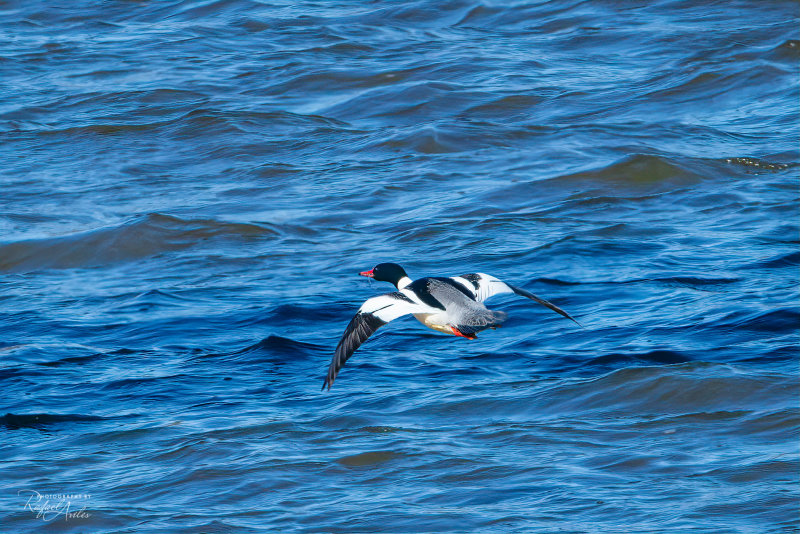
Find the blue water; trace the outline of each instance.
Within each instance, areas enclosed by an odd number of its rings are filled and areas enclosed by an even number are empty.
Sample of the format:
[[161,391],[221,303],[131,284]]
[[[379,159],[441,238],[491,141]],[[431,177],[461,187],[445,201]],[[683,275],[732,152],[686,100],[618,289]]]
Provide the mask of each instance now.
[[[522,2],[428,1],[260,2],[247,0],[53,3],[0,1],[0,532],[205,533],[334,532],[788,533],[800,531],[799,237],[800,101],[800,3],[789,1]],[[319,392],[337,340],[363,300],[392,288],[356,275],[382,261],[401,262],[412,277],[487,272],[551,300],[581,321],[583,328],[523,298],[498,296],[489,305],[510,315],[504,327],[469,340],[435,333],[407,317],[384,327],[355,353],[329,392]]]

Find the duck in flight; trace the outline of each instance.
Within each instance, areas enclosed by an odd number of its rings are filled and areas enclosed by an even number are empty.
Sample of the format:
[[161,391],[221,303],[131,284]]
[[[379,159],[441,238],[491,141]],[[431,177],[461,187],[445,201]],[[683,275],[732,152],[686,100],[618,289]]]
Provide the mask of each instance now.
[[482,302],[496,294],[511,293],[526,297],[577,323],[569,314],[553,304],[525,290],[483,273],[474,273],[451,277],[426,277],[412,281],[400,265],[393,263],[380,263],[370,270],[358,274],[380,281],[389,282],[396,286],[397,291],[367,299],[350,322],[337,346],[322,388],[330,388],[344,364],[361,344],[380,327],[397,318],[411,314],[424,325],[437,331],[469,339],[476,339],[476,333],[486,329],[499,327],[506,318],[506,313],[487,309]]

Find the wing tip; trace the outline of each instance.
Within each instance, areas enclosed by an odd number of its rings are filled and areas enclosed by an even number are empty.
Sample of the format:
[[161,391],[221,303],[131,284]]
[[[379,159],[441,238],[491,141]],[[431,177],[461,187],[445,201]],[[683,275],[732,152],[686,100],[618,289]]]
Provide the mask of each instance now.
[[329,369],[322,386],[321,391],[326,391],[326,387],[329,392],[331,387],[335,380],[338,370],[334,370],[330,368]]
[[587,328],[571,316],[567,315],[566,316],[567,318],[571,320],[581,328],[584,329]]
[[510,284],[506,284],[514,293],[528,298],[546,307],[568,319],[576,323],[581,328],[586,328],[565,311],[559,307],[546,300],[539,297],[521,288]]

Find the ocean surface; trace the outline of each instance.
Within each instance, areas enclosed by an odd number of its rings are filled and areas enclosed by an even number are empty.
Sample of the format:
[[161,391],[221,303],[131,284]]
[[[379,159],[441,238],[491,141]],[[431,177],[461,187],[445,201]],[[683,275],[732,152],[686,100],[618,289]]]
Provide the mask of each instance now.
[[[296,1],[1,1],[0,22],[0,533],[102,533],[475,532],[498,533],[800,533],[800,23],[798,1]],[[523,298],[499,295],[488,304],[510,315],[504,327],[469,340],[437,333],[406,317],[384,327],[354,354],[328,393],[319,391],[337,341],[363,300],[393,289],[356,274],[384,261],[401,263],[412,277],[486,272],[555,302],[579,320],[583,328]]]

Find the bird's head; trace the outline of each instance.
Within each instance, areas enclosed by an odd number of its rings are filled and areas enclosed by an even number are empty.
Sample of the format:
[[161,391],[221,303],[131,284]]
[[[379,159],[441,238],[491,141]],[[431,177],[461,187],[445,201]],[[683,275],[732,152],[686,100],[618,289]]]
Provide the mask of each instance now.
[[404,269],[400,265],[393,263],[380,263],[370,270],[358,273],[362,276],[369,277],[377,281],[384,281],[389,282],[398,287],[401,280],[408,277]]

